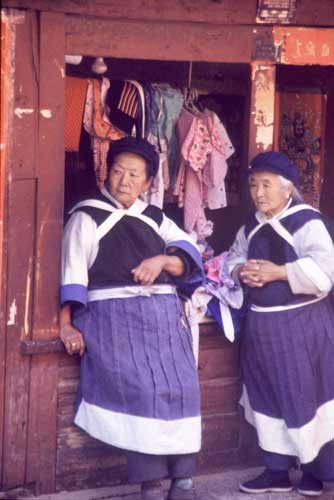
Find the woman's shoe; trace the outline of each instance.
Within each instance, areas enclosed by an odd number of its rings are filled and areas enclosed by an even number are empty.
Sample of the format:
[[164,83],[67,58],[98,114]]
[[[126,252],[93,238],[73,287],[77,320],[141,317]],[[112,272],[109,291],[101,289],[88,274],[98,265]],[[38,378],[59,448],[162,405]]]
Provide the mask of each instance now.
[[301,480],[298,486],[298,492],[303,495],[308,496],[319,496],[322,494],[323,488],[323,483],[312,475],[312,474],[304,472],[302,476]]
[[240,484],[239,488],[242,492],[255,494],[259,493],[274,492],[281,493],[288,492],[292,491],[293,488],[287,471],[273,471],[266,469],[263,473],[254,479]]
[[151,481],[143,483],[142,482],[141,489],[141,500],[164,500],[164,496],[161,482],[159,481]]
[[189,489],[184,489],[179,487],[174,484],[172,484],[168,494],[167,500],[196,500],[197,498],[196,492],[194,486]]

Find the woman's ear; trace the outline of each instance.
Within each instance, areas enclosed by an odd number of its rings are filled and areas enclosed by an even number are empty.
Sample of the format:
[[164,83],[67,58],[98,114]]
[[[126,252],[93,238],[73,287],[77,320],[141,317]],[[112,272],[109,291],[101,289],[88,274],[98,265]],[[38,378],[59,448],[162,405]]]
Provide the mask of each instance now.
[[145,185],[143,193],[144,191],[144,193],[147,192],[150,187],[153,180],[153,177],[149,177],[151,178],[147,179]]
[[286,199],[288,199],[292,197],[293,191],[293,186],[294,185],[290,184],[287,189]]

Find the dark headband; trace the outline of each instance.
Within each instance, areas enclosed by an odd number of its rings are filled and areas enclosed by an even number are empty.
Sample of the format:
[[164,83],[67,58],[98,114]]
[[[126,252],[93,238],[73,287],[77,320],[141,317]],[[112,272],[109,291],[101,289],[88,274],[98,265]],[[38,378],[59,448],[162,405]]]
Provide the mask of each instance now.
[[247,175],[257,172],[270,172],[281,176],[287,179],[292,182],[294,186],[298,187],[298,169],[296,165],[288,157],[288,156],[281,152],[270,151],[268,152],[260,153],[252,160],[250,165],[247,170]]
[[147,169],[148,177],[154,177],[157,173],[159,166],[159,155],[155,149],[154,146],[144,139],[139,139],[129,136],[114,142],[110,146],[107,158],[107,164],[109,169],[110,169],[115,158],[117,156],[122,153],[131,153],[135,154],[139,156],[145,160],[147,164]]

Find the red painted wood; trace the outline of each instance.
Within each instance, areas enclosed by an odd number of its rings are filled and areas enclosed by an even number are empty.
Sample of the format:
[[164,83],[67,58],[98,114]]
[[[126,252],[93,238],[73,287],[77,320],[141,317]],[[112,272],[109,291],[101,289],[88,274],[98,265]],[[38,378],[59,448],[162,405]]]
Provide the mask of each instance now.
[[[6,176],[8,164],[8,149],[9,143],[8,139],[10,127],[8,112],[9,107],[12,102],[9,92],[13,84],[13,66],[10,56],[14,46],[13,34],[10,29],[9,19],[3,16],[1,22],[1,83],[1,106],[0,110],[1,126],[0,134],[2,147],[0,159],[0,274],[2,278],[0,288],[0,307],[2,312],[6,311],[7,270],[7,247],[4,236],[5,236],[6,205],[5,201],[6,187]],[[0,421],[0,436],[4,436],[5,371],[6,341],[6,313],[0,315]],[[0,438],[0,488],[2,481],[3,449],[3,440]]]
[[3,485],[3,489],[9,489],[24,484],[25,480],[28,416],[30,359],[22,356],[20,352],[20,339],[30,332],[30,314],[31,294],[30,285],[32,277],[32,265],[34,245],[34,234],[32,230],[35,213],[35,180],[23,180],[13,181],[10,187],[11,206],[9,223],[8,248],[7,322],[5,404],[4,432]]
[[201,23],[173,23],[137,21],[117,21],[111,22],[103,18],[98,19],[75,16],[66,16],[66,53],[96,56],[142,59],[186,61],[197,61],[239,63],[248,63],[251,59],[253,39],[261,32],[272,32],[271,28],[259,26],[255,35],[252,26],[223,26]]
[[[282,64],[299,65],[334,65],[334,29],[323,29],[307,27],[274,27],[274,36],[275,44],[281,47],[279,60]],[[332,4],[331,12],[334,11]]]
[[168,3],[160,0],[129,0],[125,3],[113,0],[103,2],[95,0],[82,2],[73,0],[61,0],[56,2],[52,0],[4,0],[3,5],[19,8],[29,8],[40,10],[66,13],[90,17],[99,17],[107,19],[139,19],[152,21],[156,20],[167,21],[208,22],[215,24],[251,24],[255,22],[256,14],[256,0],[225,0],[221,3],[210,0],[177,0]]
[[33,40],[31,35],[35,21],[35,14],[23,13],[11,13],[8,18],[11,25],[10,30],[15,40],[13,52],[9,49],[8,57],[13,58],[15,71],[12,80],[8,81],[7,90],[10,96],[13,91],[14,99],[8,99],[11,120],[9,124],[7,170],[6,186],[7,194],[6,204],[7,216],[6,240],[7,264],[4,283],[6,284],[6,308],[3,307],[5,324],[1,334],[1,342],[6,342],[5,377],[5,408],[2,433],[3,441],[3,455],[2,488],[7,489],[24,484],[25,479],[29,386],[30,360],[20,355],[20,341],[30,337],[33,283],[34,237],[36,182],[34,175],[34,154],[36,142],[36,109],[38,100],[36,79],[32,62]]
[[[58,335],[57,325],[60,247],[63,216],[64,150],[64,20],[63,14],[47,13],[40,13],[40,62],[39,82],[40,88],[39,101],[40,105],[39,122],[38,160],[37,167],[38,184],[36,238],[36,271],[35,280],[33,340],[49,339]],[[29,417],[29,431],[27,469],[27,482],[36,482],[36,492],[41,493],[53,492],[55,488],[56,460],[57,400],[58,355],[40,355],[32,358]]]
[[[257,0],[226,0],[219,2],[211,0],[177,0],[168,3],[161,0],[129,0],[125,3],[113,0],[103,2],[95,0],[90,1],[60,0],[56,2],[52,0],[3,0],[3,6],[69,13],[85,16],[92,16],[110,18],[122,18],[173,21],[209,22],[213,24],[255,24]],[[321,0],[315,7],[314,0],[298,0],[294,16],[291,20],[291,24],[298,25],[334,26],[334,14],[332,0]]]

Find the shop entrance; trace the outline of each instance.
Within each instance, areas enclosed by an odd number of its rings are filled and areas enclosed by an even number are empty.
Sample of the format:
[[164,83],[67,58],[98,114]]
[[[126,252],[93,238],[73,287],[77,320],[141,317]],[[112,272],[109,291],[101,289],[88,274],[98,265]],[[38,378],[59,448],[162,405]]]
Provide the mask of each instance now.
[[[176,92],[175,99],[179,96],[193,95],[187,109],[195,114],[210,110],[215,112],[224,126],[235,151],[227,160],[228,170],[225,181],[227,205],[218,209],[206,208],[206,218],[214,223],[213,234],[206,239],[216,254],[228,248],[243,220],[245,204],[242,189],[242,169],[247,161],[249,110],[249,66],[244,64],[197,63],[165,61],[103,58],[108,69],[102,76],[110,81],[110,89],[117,88],[114,82],[137,81],[144,86],[168,86],[171,93]],[[251,450],[251,436],[245,432],[238,413],[239,383],[238,356],[239,343],[229,344],[215,323],[204,323],[201,327],[199,372],[201,381],[203,422],[203,447],[200,457],[200,467],[202,471],[214,469],[223,463],[232,465],[238,463],[245,438]],[[76,392],[79,376],[79,360],[64,355],[60,358],[58,401],[59,411],[57,457],[57,488],[76,488],[84,485],[108,484],[112,481],[126,480],[124,459],[117,451],[91,438],[72,424]],[[97,170],[92,147],[92,137],[80,123],[80,138],[77,151],[67,151],[65,165],[65,218],[67,209],[81,197],[87,194],[100,178]],[[79,66],[68,65],[66,69],[67,77],[75,85],[88,78],[97,80],[101,85],[102,77],[91,71],[95,58],[85,57]],[[163,210],[183,228],[185,223],[184,211],[179,206],[179,197],[173,194],[173,185],[164,191]],[[67,111],[65,106],[65,131]]]

